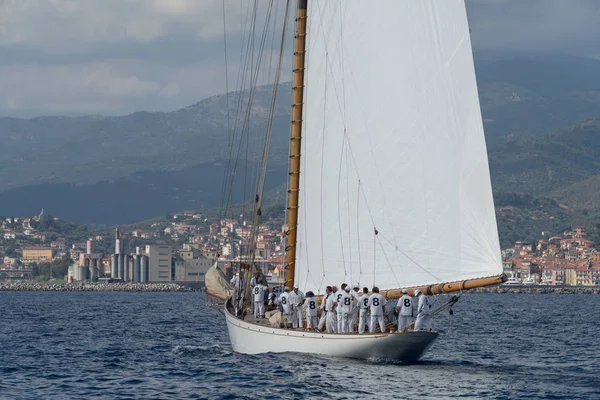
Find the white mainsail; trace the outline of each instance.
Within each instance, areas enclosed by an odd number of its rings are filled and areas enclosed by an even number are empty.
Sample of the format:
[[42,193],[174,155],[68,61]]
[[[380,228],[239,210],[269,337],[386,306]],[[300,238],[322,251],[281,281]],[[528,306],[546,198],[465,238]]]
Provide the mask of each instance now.
[[323,292],[325,285],[358,282],[366,287],[375,284],[383,289],[422,285],[497,275],[502,272],[496,221],[465,6],[463,0],[314,0],[308,8],[307,60],[297,247],[295,281],[301,289]]

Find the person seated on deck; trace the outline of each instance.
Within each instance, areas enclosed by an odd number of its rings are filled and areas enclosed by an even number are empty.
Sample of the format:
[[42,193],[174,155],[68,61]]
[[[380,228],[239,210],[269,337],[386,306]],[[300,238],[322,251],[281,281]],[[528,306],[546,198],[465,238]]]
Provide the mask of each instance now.
[[385,316],[385,306],[387,302],[383,296],[379,294],[379,289],[375,286],[372,290],[373,294],[369,298],[368,305],[370,310],[371,316],[369,330],[370,333],[375,333],[376,328],[376,324],[379,323],[379,326],[382,333],[386,333],[384,314]]
[[284,319],[284,325],[287,327],[289,323],[292,323],[292,306],[289,298],[290,294],[290,289],[286,286],[283,293],[279,296],[278,303],[282,308]]
[[273,307],[276,306],[277,301],[275,293],[271,292],[268,297],[267,306]]
[[317,330],[317,302],[312,291],[308,291],[306,294],[306,299],[304,303],[304,307],[306,314],[306,322],[307,320],[306,330],[310,330],[314,329]]

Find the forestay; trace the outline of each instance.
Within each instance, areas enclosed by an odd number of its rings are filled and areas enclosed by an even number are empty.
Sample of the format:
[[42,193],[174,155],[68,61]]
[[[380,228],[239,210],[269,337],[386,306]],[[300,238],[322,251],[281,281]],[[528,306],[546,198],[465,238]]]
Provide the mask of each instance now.
[[296,277],[301,289],[323,291],[325,285],[344,282],[378,286],[383,289],[436,283],[496,275],[502,272],[496,221],[465,6],[462,0],[330,0],[326,1],[312,0],[308,7],[307,61]]

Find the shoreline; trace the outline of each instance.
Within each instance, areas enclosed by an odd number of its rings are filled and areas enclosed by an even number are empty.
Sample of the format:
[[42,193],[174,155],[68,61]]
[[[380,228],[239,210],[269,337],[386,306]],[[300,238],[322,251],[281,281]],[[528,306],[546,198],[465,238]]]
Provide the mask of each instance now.
[[93,283],[89,282],[81,283],[61,283],[16,281],[0,281],[0,291],[9,291],[62,292],[191,292],[199,290],[179,285],[175,283],[109,283],[101,282]]
[[497,286],[477,288],[470,291],[472,293],[487,294],[485,293],[504,294],[583,294],[589,294],[596,295],[600,294],[600,286],[587,287],[585,286],[566,286],[562,287],[552,286],[512,286],[501,285]]

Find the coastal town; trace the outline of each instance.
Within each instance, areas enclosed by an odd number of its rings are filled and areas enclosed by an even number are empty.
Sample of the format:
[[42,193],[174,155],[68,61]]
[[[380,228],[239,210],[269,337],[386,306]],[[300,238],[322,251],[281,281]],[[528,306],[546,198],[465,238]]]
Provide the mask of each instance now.
[[[251,224],[241,218],[221,218],[194,211],[173,214],[140,227],[107,228],[87,231],[80,229],[78,237],[73,236],[69,230],[74,225],[66,225],[67,232],[55,228],[61,223],[60,219],[44,214],[43,209],[39,215],[23,217],[3,217],[0,227],[0,279],[13,279],[62,280],[68,282],[100,281],[152,283],[175,283],[198,288],[203,287],[205,273],[216,261],[227,277],[233,274],[232,265],[244,260],[250,245],[252,230]],[[523,285],[600,287],[600,251],[589,237],[584,226],[579,226],[555,236],[544,232],[537,242],[518,241],[511,247],[502,250],[503,271],[508,276],[508,285]],[[281,224],[281,218],[272,218],[259,226],[256,241],[255,262],[261,266],[269,284],[282,283],[284,276],[284,242],[286,226]]]
[[[79,232],[76,238],[68,232],[57,233],[56,225],[62,224],[58,218],[46,215],[42,212],[37,216],[3,218],[0,228],[0,279],[50,279],[71,282],[95,281],[160,283],[171,282],[198,288],[204,286],[204,275],[216,260],[226,275],[232,275],[231,264],[243,261],[251,240],[252,225],[242,219],[210,217],[193,211],[169,215],[142,228],[122,229],[104,229]],[[283,241],[286,225],[270,222],[259,225],[256,241],[255,262],[261,265],[269,282],[278,283],[283,279]],[[82,240],[86,232],[88,237]]]

